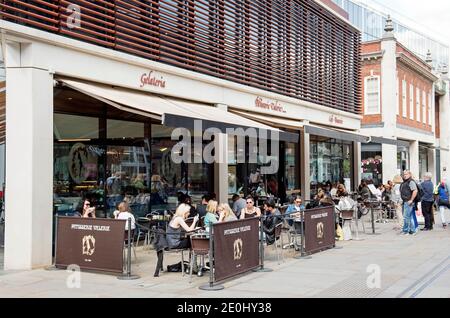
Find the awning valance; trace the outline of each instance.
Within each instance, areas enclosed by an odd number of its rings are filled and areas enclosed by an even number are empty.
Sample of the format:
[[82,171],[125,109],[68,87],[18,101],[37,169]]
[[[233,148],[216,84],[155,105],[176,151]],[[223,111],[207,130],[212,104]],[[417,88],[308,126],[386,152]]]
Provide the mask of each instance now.
[[304,126],[304,131],[309,134],[324,137],[335,139],[355,142],[364,143],[370,143],[370,137],[355,133],[343,131],[344,130],[339,130],[312,125],[309,124]]
[[227,129],[234,129],[241,128],[245,130],[249,128],[254,128],[258,130],[264,130],[268,132],[268,139],[276,133],[281,140],[292,142],[298,142],[299,138],[298,134],[286,132],[278,129],[227,111],[221,109],[210,105],[170,98],[124,88],[101,84],[69,79],[58,79],[64,85],[122,110],[138,114],[159,120],[166,126],[193,129],[196,120],[200,120],[204,131],[209,128],[217,128],[223,133],[227,133]]
[[258,122],[265,123],[275,127],[282,128],[286,129],[299,130],[303,129],[303,123],[301,120],[297,120],[289,119],[273,116],[257,113],[241,111],[242,110],[231,109],[230,111],[240,116],[242,116]]

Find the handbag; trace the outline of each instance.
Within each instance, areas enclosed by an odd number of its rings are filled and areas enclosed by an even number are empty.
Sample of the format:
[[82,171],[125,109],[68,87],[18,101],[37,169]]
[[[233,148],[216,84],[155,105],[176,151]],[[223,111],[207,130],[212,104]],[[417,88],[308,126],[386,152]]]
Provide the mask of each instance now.
[[438,205],[438,206],[442,206],[449,207],[449,205],[450,205],[448,200],[445,200],[441,198],[439,198]]

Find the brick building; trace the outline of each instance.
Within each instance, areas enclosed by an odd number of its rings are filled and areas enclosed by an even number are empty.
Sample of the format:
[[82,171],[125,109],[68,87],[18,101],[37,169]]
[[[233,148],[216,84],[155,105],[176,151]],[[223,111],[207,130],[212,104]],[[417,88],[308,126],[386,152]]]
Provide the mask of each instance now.
[[441,115],[448,107],[448,94],[444,82],[433,70],[431,54],[423,60],[397,41],[393,33],[392,22],[388,19],[382,39],[363,43],[362,48],[362,66],[361,73],[363,112],[361,132],[366,135],[375,136],[370,144],[362,144],[362,179],[373,179],[375,184],[385,183],[405,169],[410,169],[416,178],[422,179],[425,172],[432,172],[438,180],[446,172],[448,164],[448,146],[441,144],[441,134],[448,136],[448,130],[442,123],[447,116]]

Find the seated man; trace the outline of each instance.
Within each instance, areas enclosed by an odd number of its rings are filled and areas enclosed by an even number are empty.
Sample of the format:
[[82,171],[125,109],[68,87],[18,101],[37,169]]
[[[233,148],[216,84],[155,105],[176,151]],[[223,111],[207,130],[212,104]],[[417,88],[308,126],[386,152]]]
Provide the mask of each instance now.
[[263,230],[265,234],[266,240],[267,245],[271,245],[274,244],[276,239],[275,234],[275,229],[278,224],[282,222],[281,214],[277,208],[276,210],[275,204],[273,200],[269,200],[264,203],[265,217],[263,221]]

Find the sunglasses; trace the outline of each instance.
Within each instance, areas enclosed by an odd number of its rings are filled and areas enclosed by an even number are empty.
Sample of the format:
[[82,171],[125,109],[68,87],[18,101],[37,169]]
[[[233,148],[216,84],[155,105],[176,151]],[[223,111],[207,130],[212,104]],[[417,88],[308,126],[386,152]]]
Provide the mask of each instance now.
[[300,203],[299,204],[303,202],[301,201],[296,201],[296,203]]
[[253,204],[253,202],[251,201],[247,201],[247,204]]

